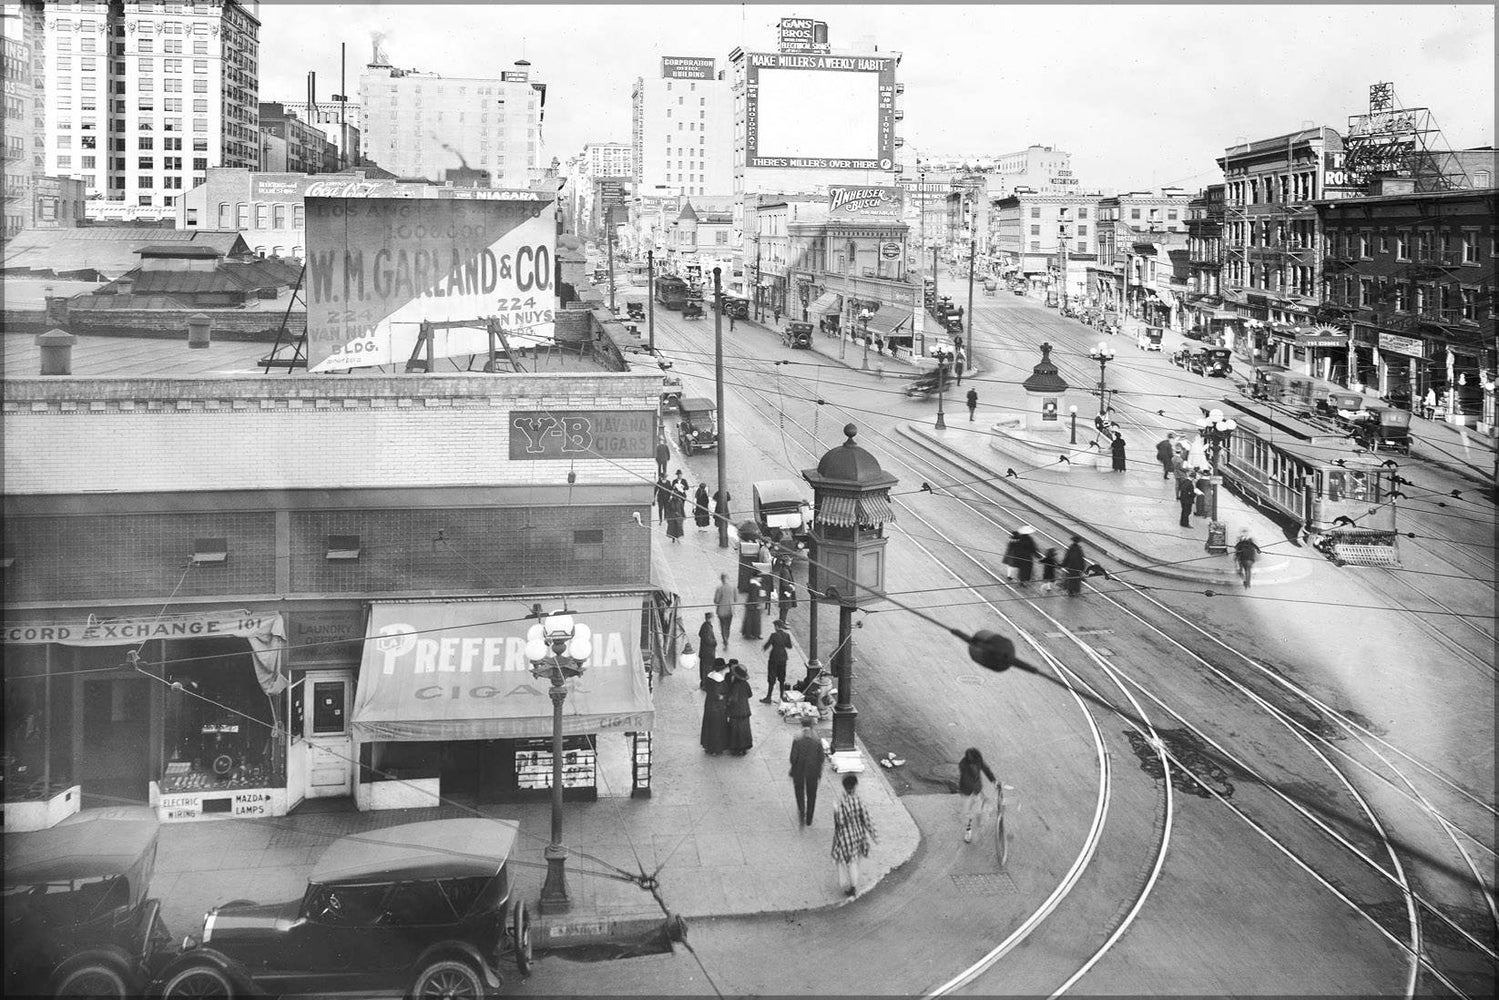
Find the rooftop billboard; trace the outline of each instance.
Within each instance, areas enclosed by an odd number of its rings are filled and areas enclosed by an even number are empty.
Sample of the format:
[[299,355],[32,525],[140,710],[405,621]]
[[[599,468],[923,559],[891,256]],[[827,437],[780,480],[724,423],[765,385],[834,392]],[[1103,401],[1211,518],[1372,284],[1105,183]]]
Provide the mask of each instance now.
[[439,358],[484,353],[489,349],[485,320],[496,318],[508,335],[524,345],[554,339],[555,203],[553,193],[451,188],[441,198],[400,196],[380,185],[371,185],[363,197],[354,188],[334,197],[306,197],[308,369],[314,372],[403,363],[412,356],[423,321],[438,323],[472,321],[472,326],[434,330],[433,354]]
[[892,170],[895,164],[895,108],[897,59],[893,56],[843,56],[785,53],[747,53],[745,59],[746,103],[746,166],[754,168],[794,167],[798,168]]

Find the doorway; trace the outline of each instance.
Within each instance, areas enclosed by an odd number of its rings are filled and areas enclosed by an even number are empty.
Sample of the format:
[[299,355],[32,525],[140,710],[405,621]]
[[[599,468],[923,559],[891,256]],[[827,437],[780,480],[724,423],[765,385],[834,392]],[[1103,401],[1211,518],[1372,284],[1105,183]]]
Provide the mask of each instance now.
[[139,677],[83,678],[80,692],[82,725],[77,730],[75,762],[77,779],[82,788],[85,806],[142,805],[148,801],[148,784],[150,780],[150,744],[151,680]]
[[353,673],[348,670],[306,671],[301,683],[305,707],[302,713],[303,735],[308,745],[306,799],[352,796],[355,767],[352,736],[349,726],[349,707]]

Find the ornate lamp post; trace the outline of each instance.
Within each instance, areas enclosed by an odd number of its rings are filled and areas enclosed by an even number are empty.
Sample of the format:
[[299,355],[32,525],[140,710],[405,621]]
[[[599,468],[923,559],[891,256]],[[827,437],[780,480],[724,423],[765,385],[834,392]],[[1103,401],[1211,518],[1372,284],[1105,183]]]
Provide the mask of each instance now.
[[839,605],[839,640],[830,664],[839,683],[834,713],[832,743],[837,769],[839,752],[853,752],[857,713],[852,702],[853,663],[852,616],[855,609],[883,599],[886,546],[883,525],[895,519],[888,493],[899,479],[883,471],[875,458],[854,442],[858,427],[849,423],[843,430],[848,440],[824,454],[816,468],[801,472],[814,491],[814,508],[810,539],[808,586],[815,616],[817,601]]
[[945,429],[946,425],[943,404],[945,393],[945,386],[947,375],[947,365],[948,357],[945,351],[939,352],[937,374],[938,406],[935,424],[935,429]]
[[562,611],[549,614],[527,631],[526,654],[536,678],[551,680],[549,695],[553,704],[551,828],[551,841],[544,850],[547,872],[539,903],[542,914],[565,913],[571,908],[564,871],[568,851],[562,844],[563,707],[567,694],[565,680],[583,675],[585,662],[591,654],[591,630],[588,625],[575,622],[570,614]]
[[1099,390],[1099,416],[1105,416],[1107,409],[1106,366],[1115,356],[1115,352],[1106,342],[1101,342],[1088,352],[1088,357],[1098,362],[1100,367]]
[[868,324],[872,314],[867,307],[861,307],[858,314],[860,329],[860,334],[863,340],[863,350],[861,368],[865,371],[869,370],[868,359],[869,344],[870,338]]
[[1200,435],[1209,449],[1209,461],[1212,472],[1209,496],[1209,529],[1205,549],[1210,552],[1222,553],[1227,551],[1225,526],[1218,519],[1218,491],[1221,480],[1218,463],[1221,450],[1228,445],[1237,426],[1233,419],[1225,416],[1221,409],[1214,408],[1205,416],[1195,421]]
[[1077,443],[1076,433],[1077,405],[1069,405],[1070,425],[1070,443],[1074,445]]

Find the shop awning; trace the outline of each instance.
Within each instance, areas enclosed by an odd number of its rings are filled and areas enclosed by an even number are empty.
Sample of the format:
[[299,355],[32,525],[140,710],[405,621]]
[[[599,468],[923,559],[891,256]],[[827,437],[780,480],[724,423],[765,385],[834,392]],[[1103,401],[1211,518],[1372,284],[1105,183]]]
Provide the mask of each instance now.
[[887,497],[882,495],[863,496],[857,499],[846,496],[828,495],[822,497],[814,518],[818,523],[841,527],[881,524],[895,520],[895,515]]
[[839,297],[839,293],[833,292],[825,292],[815,300],[809,309],[809,314],[816,315],[823,315],[838,312],[839,308],[837,304]]
[[912,317],[910,312],[899,312],[892,309],[884,309],[871,315],[867,323],[869,334],[889,337],[909,324]]
[[[446,602],[372,602],[352,717],[354,732],[362,740],[403,741],[471,740],[551,736],[553,722],[547,681],[533,678],[524,650],[527,630],[536,620],[526,618],[530,604],[517,601],[457,600]],[[587,623],[593,631],[593,653],[582,676],[570,681],[562,719],[565,735],[652,729],[654,711],[640,648],[641,594],[567,600],[567,608],[575,621]],[[559,599],[541,601],[548,611],[561,607]]]

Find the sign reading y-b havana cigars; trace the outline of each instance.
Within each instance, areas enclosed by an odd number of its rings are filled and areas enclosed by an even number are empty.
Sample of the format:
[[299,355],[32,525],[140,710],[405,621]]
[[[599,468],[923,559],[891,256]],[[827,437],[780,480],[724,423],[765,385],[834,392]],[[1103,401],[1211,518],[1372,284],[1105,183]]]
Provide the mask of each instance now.
[[551,341],[554,336],[555,205],[552,195],[530,191],[444,190],[439,196],[412,198],[377,182],[360,182],[306,197],[308,359],[310,372],[402,363],[411,356],[424,321],[465,325],[433,330],[434,357],[484,354],[490,347],[485,321],[495,318],[513,341],[521,344]]

